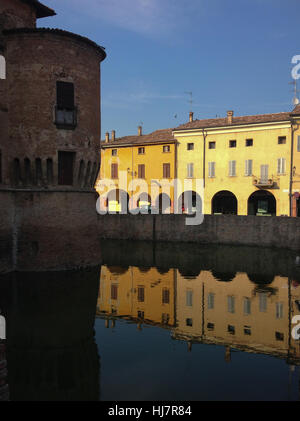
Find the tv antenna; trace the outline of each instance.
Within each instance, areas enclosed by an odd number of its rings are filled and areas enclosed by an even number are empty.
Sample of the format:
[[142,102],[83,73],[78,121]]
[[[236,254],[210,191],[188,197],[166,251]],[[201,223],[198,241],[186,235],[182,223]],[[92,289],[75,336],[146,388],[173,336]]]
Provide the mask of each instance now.
[[293,85],[293,89],[294,95],[292,102],[294,106],[298,105],[300,102],[298,98],[299,89],[298,91],[297,87],[297,81],[296,79],[294,80],[288,84]]
[[190,105],[190,110],[192,113],[193,98],[193,96],[192,91],[187,91],[184,93],[190,96],[190,100],[189,98],[188,102]]

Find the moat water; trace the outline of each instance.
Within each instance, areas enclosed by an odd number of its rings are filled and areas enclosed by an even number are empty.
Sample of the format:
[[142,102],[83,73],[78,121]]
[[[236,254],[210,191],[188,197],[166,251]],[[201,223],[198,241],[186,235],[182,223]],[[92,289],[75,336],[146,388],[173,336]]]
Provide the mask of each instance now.
[[0,363],[0,397],[4,382],[8,384],[10,400],[147,400],[192,401],[217,400],[300,400],[300,343],[294,317],[300,314],[300,268],[296,254],[286,251],[244,247],[204,246],[188,244],[161,244],[107,241],[102,243],[102,256],[98,267],[79,271],[36,273],[15,273],[0,277],[0,310],[6,321],[5,357],[7,361],[7,374],[5,379]]

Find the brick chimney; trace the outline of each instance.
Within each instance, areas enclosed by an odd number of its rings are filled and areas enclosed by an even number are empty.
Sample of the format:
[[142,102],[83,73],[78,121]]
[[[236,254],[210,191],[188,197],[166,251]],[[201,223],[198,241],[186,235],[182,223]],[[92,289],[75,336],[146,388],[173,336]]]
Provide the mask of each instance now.
[[111,132],[112,137],[112,141],[115,141],[115,132],[116,134],[115,130],[112,130],[112,134]]
[[142,126],[138,126],[138,136],[142,136]]
[[233,120],[234,111],[230,110],[231,111],[227,111],[227,120],[228,124],[232,124]]
[[195,113],[191,112],[189,114],[189,122],[193,122],[193,118],[194,114]]
[[105,139],[105,143],[109,143],[109,132],[106,132]]

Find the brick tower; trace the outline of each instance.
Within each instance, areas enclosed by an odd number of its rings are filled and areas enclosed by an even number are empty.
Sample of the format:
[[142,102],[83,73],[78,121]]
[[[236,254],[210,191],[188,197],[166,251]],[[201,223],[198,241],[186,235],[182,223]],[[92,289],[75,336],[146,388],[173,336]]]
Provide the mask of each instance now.
[[84,37],[60,29],[36,28],[36,19],[55,15],[54,11],[36,0],[0,0],[0,211],[0,233],[2,240],[0,246],[6,257],[3,269],[10,264],[14,269],[63,267],[72,266],[72,259],[76,258],[75,266],[92,263],[83,256],[89,249],[89,256],[93,255],[91,240],[96,225],[95,195],[94,184],[99,171],[100,115],[100,63],[106,56],[104,48]]

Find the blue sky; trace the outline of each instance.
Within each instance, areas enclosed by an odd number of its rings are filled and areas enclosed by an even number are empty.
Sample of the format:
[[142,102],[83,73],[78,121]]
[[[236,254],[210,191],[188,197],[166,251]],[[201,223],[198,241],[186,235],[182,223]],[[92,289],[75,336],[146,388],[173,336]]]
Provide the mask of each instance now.
[[187,121],[190,109],[188,92],[193,91],[193,109],[195,118],[212,118],[225,115],[227,110],[233,109],[236,115],[243,115],[287,111],[292,108],[291,63],[292,56],[300,54],[300,0],[44,0],[43,2],[56,10],[58,16],[39,20],[39,26],[60,28],[87,36],[106,48],[107,58],[102,64],[102,139],[106,131],[116,130],[117,137],[137,133],[137,126],[142,123],[144,133],[164,128],[174,127]]

